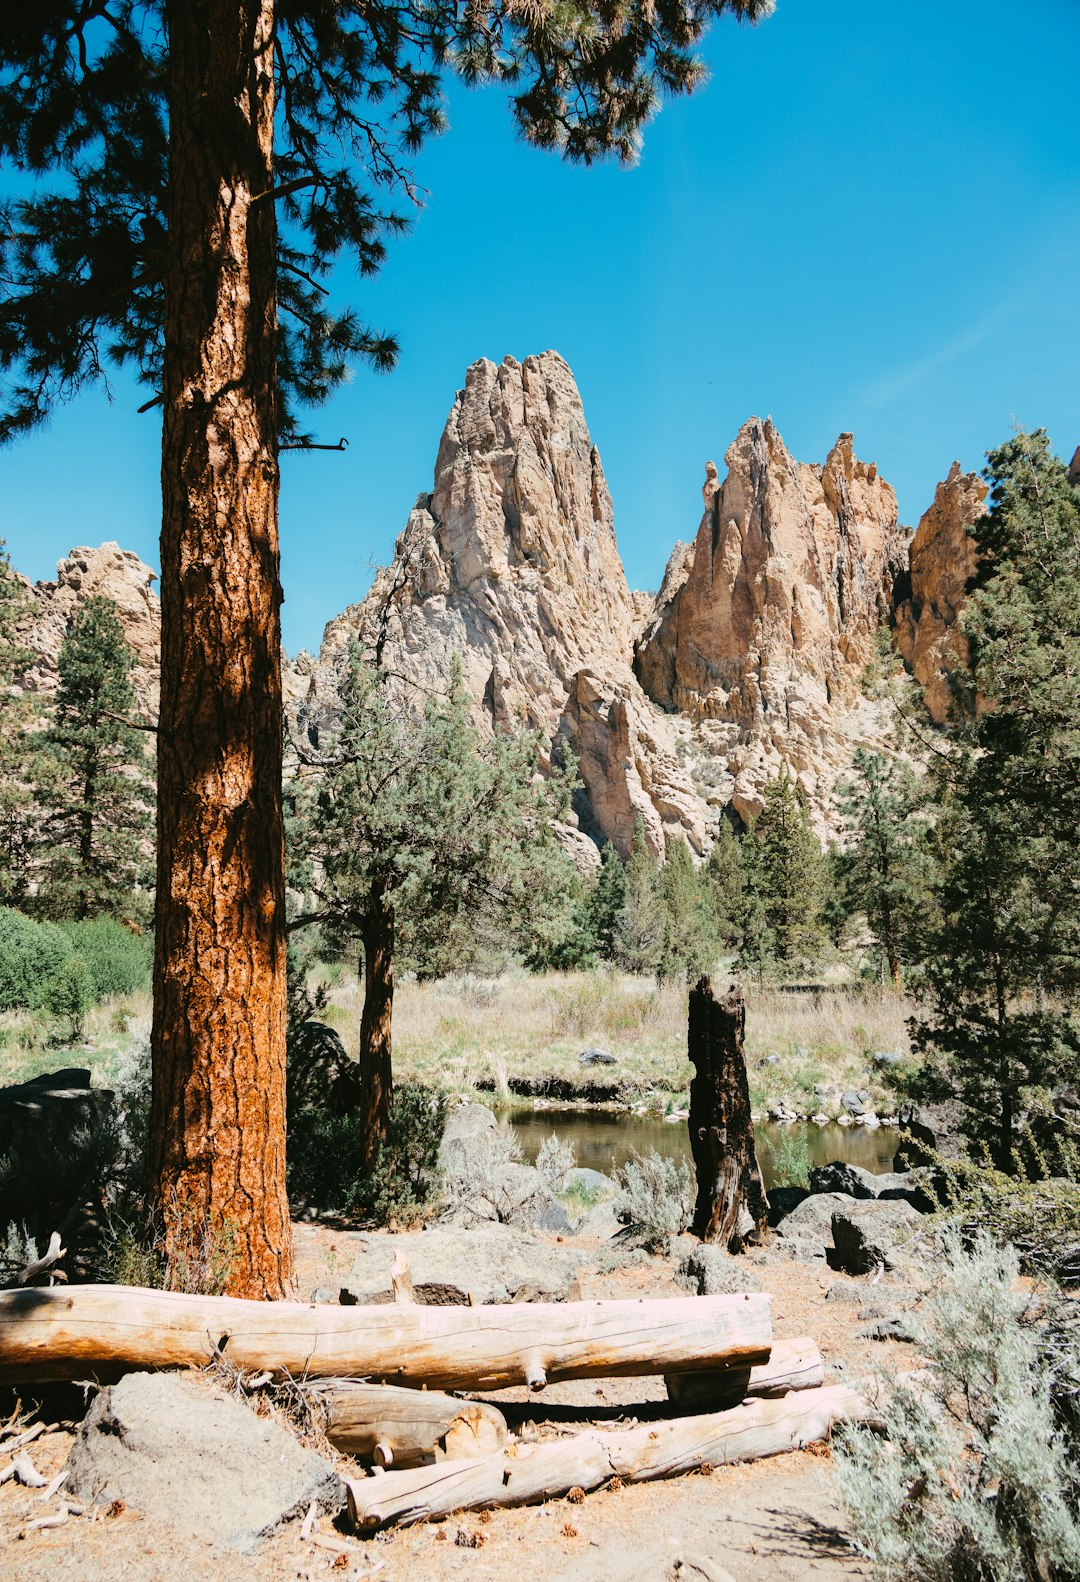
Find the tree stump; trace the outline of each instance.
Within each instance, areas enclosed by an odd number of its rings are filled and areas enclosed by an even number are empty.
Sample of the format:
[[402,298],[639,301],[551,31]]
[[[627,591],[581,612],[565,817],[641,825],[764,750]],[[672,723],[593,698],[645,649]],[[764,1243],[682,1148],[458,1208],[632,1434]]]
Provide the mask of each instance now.
[[707,1242],[723,1242],[732,1253],[763,1239],[768,1220],[768,1202],[756,1156],[744,1051],[745,1008],[741,989],[734,984],[723,998],[716,1000],[708,977],[702,977],[689,995],[688,1054],[696,1073],[690,1084],[689,1133],[697,1180],[697,1196],[692,1231]]

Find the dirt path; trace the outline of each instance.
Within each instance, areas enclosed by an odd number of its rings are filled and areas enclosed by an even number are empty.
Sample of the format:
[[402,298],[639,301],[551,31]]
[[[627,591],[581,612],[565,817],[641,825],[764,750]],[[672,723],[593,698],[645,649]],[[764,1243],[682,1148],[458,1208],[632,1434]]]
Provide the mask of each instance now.
[[[239,1556],[161,1526],[152,1527],[134,1511],[71,1519],[58,1529],[29,1530],[29,1523],[47,1513],[37,1492],[8,1483],[0,1489],[0,1572],[7,1582],[35,1582],[54,1577],[89,1582],[264,1582],[331,1577],[406,1582],[459,1578],[486,1582],[667,1582],[677,1555],[725,1568],[736,1582],[831,1582],[870,1574],[844,1537],[844,1520],[832,1493],[828,1452],[803,1452],[659,1483],[602,1489],[575,1504],[564,1498],[526,1509],[471,1514],[363,1540],[349,1538],[346,1557],[302,1541],[295,1521],[252,1556]],[[776,1337],[816,1336],[830,1372],[842,1358],[855,1380],[868,1374],[872,1361],[891,1367],[912,1365],[912,1348],[857,1339],[859,1302],[826,1301],[825,1292],[843,1278],[821,1264],[776,1263],[754,1266],[754,1272],[772,1296]],[[573,1381],[552,1386],[538,1399],[519,1389],[494,1396],[519,1421],[537,1420],[536,1433],[545,1439],[587,1421],[602,1424],[657,1412],[666,1397],[662,1380]],[[351,1233],[299,1224],[296,1228],[301,1296],[349,1269]],[[654,1259],[606,1274],[585,1273],[584,1297],[671,1296],[677,1291],[670,1262]],[[32,1446],[35,1463],[46,1477],[61,1471],[72,1442],[72,1428],[56,1428]],[[324,1520],[320,1531],[341,1540]]]

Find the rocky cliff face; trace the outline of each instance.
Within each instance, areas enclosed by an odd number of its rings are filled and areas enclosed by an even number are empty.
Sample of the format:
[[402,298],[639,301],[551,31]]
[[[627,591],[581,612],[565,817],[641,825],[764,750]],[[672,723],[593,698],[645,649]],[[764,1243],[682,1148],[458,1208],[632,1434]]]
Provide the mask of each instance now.
[[850,757],[852,740],[873,736],[875,727],[857,685],[871,654],[875,633],[889,617],[895,579],[906,561],[905,536],[898,525],[895,493],[873,466],[855,459],[851,434],[842,434],[821,467],[794,462],[771,420],[750,419],[727,452],[725,479],[710,462],[703,490],[705,511],[692,547],[677,546],[652,613],[638,640],[635,667],[646,693],[664,708],[686,716],[701,750],[722,758],[731,779],[730,801],[744,819],[760,811],[764,784],[785,764],[797,775],[821,827],[827,825],[832,781]]
[[910,548],[910,596],[898,604],[894,620],[894,638],[898,651],[923,688],[928,711],[937,724],[945,723],[953,701],[952,672],[967,660],[967,647],[957,622],[978,559],[975,541],[967,530],[985,516],[987,487],[976,473],[963,473],[958,462],[954,462],[946,480],[937,485],[934,501],[921,519]]
[[536,357],[473,364],[451,410],[439,447],[432,493],[420,496],[398,541],[392,565],[379,573],[366,599],[330,624],[297,721],[309,730],[332,713],[336,683],[351,637],[419,694],[441,687],[453,656],[459,656],[478,724],[490,728],[523,722],[542,733],[552,752],[560,738],[569,740],[579,758],[586,793],[578,809],[579,831],[628,848],[636,816],[643,817],[651,846],[662,852],[666,832],[681,831],[697,851],[706,845],[707,810],[678,761],[675,735],[645,697],[631,671],[632,636],[640,611],[627,587],[615,540],[611,498],[571,371],[556,352]]
[[57,663],[61,644],[78,609],[92,596],[106,596],[116,604],[124,635],[137,656],[132,678],[141,708],[156,719],[160,662],[160,603],[152,587],[156,575],[136,555],[111,542],[95,548],[76,548],[58,564],[56,581],[26,584],[37,608],[21,639],[34,658],[21,680],[28,691],[45,694],[55,693],[58,680]]

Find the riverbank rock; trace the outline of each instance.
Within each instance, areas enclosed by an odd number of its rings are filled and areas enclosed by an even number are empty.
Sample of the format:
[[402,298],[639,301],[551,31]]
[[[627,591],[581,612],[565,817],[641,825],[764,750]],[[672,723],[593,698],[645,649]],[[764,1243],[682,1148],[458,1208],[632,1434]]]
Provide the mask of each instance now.
[[282,1523],[306,1511],[313,1501],[325,1512],[336,1513],[344,1502],[344,1488],[333,1467],[313,1452],[302,1448],[291,1433],[220,1391],[179,1375],[135,1373],[99,1393],[82,1425],[68,1461],[67,1491],[81,1500],[102,1506],[118,1499],[151,1522],[170,1526],[249,1554]]
[[853,1274],[868,1273],[879,1267],[890,1268],[907,1259],[905,1250],[922,1218],[918,1210],[905,1201],[884,1201],[854,1202],[848,1200],[849,1206],[835,1210],[832,1215],[831,1232],[835,1255],[833,1266]]
[[807,1194],[776,1226],[777,1236],[786,1239],[796,1238],[831,1245],[832,1241],[832,1219],[834,1214],[852,1205],[855,1200],[846,1194],[834,1193]]
[[393,1301],[391,1267],[399,1251],[408,1262],[416,1298],[420,1302],[482,1305],[515,1302],[556,1302],[580,1300],[579,1272],[586,1254],[506,1225],[494,1223],[474,1228],[438,1224],[422,1231],[370,1237],[357,1256],[342,1289],[342,1300],[366,1305]]

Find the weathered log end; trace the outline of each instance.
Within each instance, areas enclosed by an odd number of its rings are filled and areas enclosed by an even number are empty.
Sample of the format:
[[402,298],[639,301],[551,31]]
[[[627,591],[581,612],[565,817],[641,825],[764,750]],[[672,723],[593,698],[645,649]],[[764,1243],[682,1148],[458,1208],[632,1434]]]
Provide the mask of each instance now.
[[718,1000],[708,978],[702,976],[689,995],[688,1054],[696,1073],[690,1084],[689,1133],[697,1180],[697,1195],[692,1231],[706,1241],[723,1243],[733,1253],[766,1238],[769,1206],[756,1156],[744,1050],[745,1006],[740,986],[734,985]]

